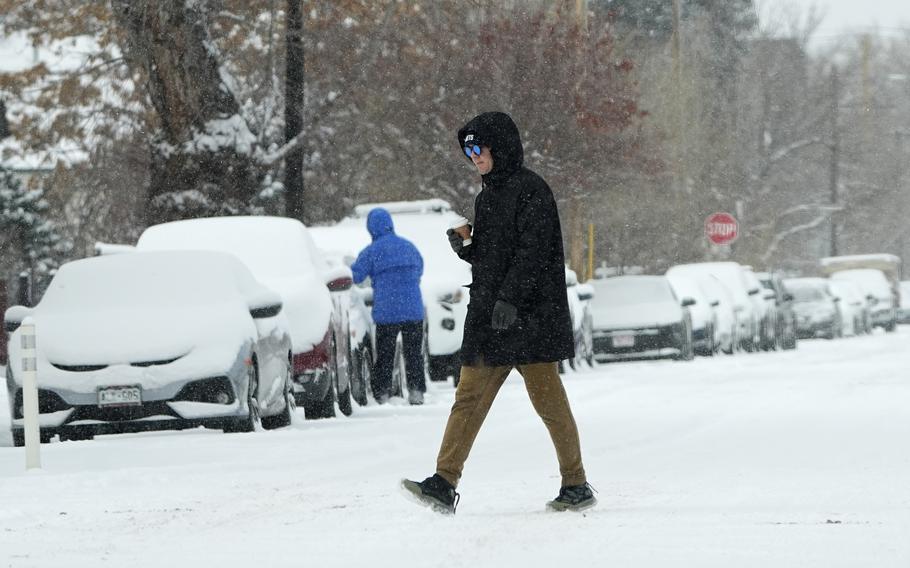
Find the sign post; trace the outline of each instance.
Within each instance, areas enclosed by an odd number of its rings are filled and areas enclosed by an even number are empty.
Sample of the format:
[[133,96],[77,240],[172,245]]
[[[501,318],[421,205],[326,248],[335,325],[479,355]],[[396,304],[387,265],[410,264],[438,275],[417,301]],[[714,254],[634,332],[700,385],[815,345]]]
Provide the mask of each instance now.
[[26,318],[20,328],[21,350],[21,367],[23,379],[23,398],[24,438],[26,453],[26,469],[36,469],[41,467],[40,458],[40,435],[38,415],[39,411],[37,381],[37,364],[35,327],[30,318]]
[[717,212],[708,216],[705,222],[705,235],[710,242],[716,245],[728,245],[734,242],[738,236],[738,224],[736,219],[733,215],[723,212]]

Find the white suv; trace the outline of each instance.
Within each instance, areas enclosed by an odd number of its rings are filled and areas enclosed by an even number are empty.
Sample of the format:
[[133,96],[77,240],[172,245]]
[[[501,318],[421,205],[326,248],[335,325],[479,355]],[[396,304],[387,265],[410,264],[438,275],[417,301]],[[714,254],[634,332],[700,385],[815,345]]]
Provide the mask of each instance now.
[[471,282],[471,266],[452,252],[445,232],[460,215],[454,212],[447,201],[437,199],[416,201],[363,204],[355,207],[354,214],[333,225],[312,228],[311,232],[318,247],[324,250],[340,252],[354,257],[372,241],[366,227],[366,217],[376,206],[388,210],[392,217],[396,234],[412,242],[418,249],[424,260],[424,272],[420,282],[426,313],[426,347],[429,378],[433,381],[445,381],[451,375],[457,385],[460,369],[460,352],[468,300],[468,288],[464,287]]

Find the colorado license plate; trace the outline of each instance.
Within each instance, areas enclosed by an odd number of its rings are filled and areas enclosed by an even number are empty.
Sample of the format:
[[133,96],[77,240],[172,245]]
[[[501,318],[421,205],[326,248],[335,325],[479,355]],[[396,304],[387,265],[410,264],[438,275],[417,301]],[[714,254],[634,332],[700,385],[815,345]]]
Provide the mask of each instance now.
[[632,334],[623,334],[619,335],[614,335],[612,339],[613,346],[618,348],[629,347],[633,347],[635,344],[635,336]]
[[128,386],[126,387],[111,387],[99,389],[98,394],[98,405],[102,407],[131,406],[142,404],[141,395],[141,388],[137,386]]

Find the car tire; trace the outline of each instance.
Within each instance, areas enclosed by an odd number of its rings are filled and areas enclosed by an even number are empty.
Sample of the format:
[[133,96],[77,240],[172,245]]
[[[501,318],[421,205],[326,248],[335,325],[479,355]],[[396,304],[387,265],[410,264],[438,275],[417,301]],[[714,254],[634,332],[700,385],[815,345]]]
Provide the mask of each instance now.
[[304,400],[303,405],[304,409],[305,419],[310,420],[317,419],[332,418],[336,416],[335,409],[335,397],[338,380],[338,369],[336,351],[337,346],[334,334],[330,341],[327,367],[326,372],[330,374],[328,382],[328,387],[324,396],[321,400],[316,401]]
[[365,337],[364,341],[354,354],[353,361],[351,388],[352,398],[361,406],[367,406],[371,385],[371,381],[373,360],[370,348],[367,343],[370,339]]
[[247,404],[249,412],[247,416],[236,419],[223,428],[224,433],[253,432],[262,427],[262,421],[258,397],[259,376],[258,363],[254,355],[248,372],[247,395]]
[[296,414],[296,399],[293,392],[292,383],[293,368],[289,353],[287,372],[284,385],[284,391],[285,407],[280,413],[274,416],[261,418],[264,429],[274,429],[288,426],[292,423],[294,415]]
[[428,363],[429,376],[430,382],[443,382],[447,380],[451,369],[446,356],[437,357],[431,356]]
[[24,430],[14,430],[11,432],[12,436],[13,446],[16,447],[24,447],[25,443],[25,437]]

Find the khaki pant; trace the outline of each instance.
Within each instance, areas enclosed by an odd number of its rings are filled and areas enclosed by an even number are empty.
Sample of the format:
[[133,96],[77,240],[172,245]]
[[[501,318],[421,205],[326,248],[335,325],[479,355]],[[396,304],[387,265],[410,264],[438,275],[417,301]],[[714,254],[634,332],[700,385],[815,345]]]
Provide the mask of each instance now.
[[[459,383],[437,460],[437,473],[453,485],[457,485],[474,441],[500,388],[513,367],[462,366]],[[547,428],[556,450],[563,486],[586,484],[586,477],[582,463],[579,438],[576,424],[558,372],[558,367],[556,362],[521,365],[517,367],[524,380],[532,404]]]

